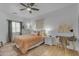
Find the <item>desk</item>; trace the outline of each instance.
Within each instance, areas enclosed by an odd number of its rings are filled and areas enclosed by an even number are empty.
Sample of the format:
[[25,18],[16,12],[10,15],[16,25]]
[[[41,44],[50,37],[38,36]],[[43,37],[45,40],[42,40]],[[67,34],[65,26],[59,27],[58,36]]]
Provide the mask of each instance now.
[[[64,49],[64,53],[66,54],[66,50],[68,45],[70,45],[69,42],[70,44],[69,38],[71,37],[60,36],[60,40],[61,44]],[[73,36],[72,44],[73,46],[73,50],[75,50],[75,41],[74,40],[75,38]]]
[[[66,48],[68,44],[69,39],[67,38],[73,37],[73,33],[71,32],[50,32],[49,34],[52,36],[58,36],[59,37],[61,42],[60,42],[62,46],[64,48],[64,52],[66,55]],[[75,42],[73,41],[72,40],[73,48],[74,50],[75,48],[75,44],[74,46]]]

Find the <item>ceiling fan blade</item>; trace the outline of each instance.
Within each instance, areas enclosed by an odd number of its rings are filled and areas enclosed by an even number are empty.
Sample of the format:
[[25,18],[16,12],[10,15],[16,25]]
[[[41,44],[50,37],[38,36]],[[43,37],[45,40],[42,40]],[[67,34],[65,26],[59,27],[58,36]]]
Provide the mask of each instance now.
[[25,10],[25,8],[19,10],[21,10],[21,11]]
[[32,13],[32,11],[29,11],[29,13]]
[[34,6],[36,4],[34,3],[30,3],[30,6]]
[[22,6],[27,7],[24,3],[20,3]]
[[39,11],[39,9],[35,8],[30,8],[33,10]]

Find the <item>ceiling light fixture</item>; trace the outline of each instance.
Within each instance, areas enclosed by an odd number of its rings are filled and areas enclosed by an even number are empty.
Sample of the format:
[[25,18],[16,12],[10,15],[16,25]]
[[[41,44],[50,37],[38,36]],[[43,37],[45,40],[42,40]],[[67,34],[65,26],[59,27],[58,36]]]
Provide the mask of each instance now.
[[30,12],[28,13],[32,13],[32,11],[39,11],[39,9],[35,7],[37,5],[34,3],[21,3],[19,4],[25,7],[26,8],[19,9],[22,11],[26,9],[28,11]]
[[31,8],[27,8],[28,11],[31,11]]

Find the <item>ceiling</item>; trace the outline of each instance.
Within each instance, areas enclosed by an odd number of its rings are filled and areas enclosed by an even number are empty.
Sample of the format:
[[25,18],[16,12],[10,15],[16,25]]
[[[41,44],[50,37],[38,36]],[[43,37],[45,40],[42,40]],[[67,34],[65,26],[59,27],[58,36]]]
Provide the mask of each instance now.
[[45,14],[49,12],[58,10],[59,9],[63,8],[67,6],[72,5],[72,3],[36,3],[37,6],[36,7],[41,10],[37,11],[33,11],[33,13],[31,15],[27,10],[21,11],[19,9],[25,8],[18,3],[3,3],[1,4],[0,5],[0,10],[8,14],[19,17],[30,18],[37,17],[37,16]]

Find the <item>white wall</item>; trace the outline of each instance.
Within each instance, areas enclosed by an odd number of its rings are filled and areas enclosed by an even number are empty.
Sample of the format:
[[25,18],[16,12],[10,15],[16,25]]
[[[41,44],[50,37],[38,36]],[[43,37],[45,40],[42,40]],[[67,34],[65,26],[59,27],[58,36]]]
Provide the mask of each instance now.
[[[79,2],[78,4],[78,36],[79,34]],[[79,37],[78,38],[79,40]]]
[[32,20],[36,20],[41,19],[41,18],[45,20],[44,23],[45,27],[52,29],[54,31],[56,31],[60,24],[64,24],[65,23],[71,25],[73,27],[75,35],[77,38],[79,36],[78,27],[78,4],[73,4],[69,6],[67,6],[65,7],[52,12],[46,13],[48,14],[39,15],[38,17],[30,19]]
[[8,21],[6,20],[10,20],[21,21],[23,22],[24,18],[19,18],[21,17],[17,18],[19,17],[15,17],[11,15],[4,13],[6,12],[1,11],[0,14],[0,41],[3,41],[3,43],[6,43],[8,39]]
[[0,5],[0,41],[3,41],[3,43],[6,43],[8,39],[8,21],[6,20],[12,20],[19,21],[23,21],[24,19],[25,18],[18,17],[8,14],[3,10],[2,11],[1,3]]
[[78,36],[78,15],[77,4],[72,5],[61,9],[54,12],[49,12],[51,13],[46,14],[43,16],[45,19],[45,27],[48,27],[55,31],[56,31],[56,30],[60,24],[64,23],[71,24],[69,25],[73,26],[74,30],[76,36]]
[[8,34],[7,36],[8,28],[7,17],[4,13],[0,12],[0,41],[3,41],[4,44],[7,40],[7,38]]
[[78,36],[79,34],[79,15],[78,17]]

